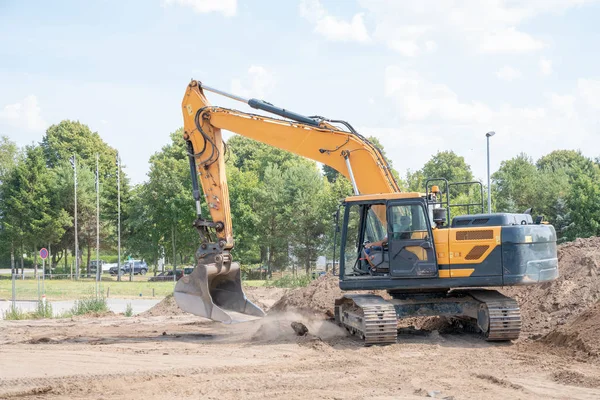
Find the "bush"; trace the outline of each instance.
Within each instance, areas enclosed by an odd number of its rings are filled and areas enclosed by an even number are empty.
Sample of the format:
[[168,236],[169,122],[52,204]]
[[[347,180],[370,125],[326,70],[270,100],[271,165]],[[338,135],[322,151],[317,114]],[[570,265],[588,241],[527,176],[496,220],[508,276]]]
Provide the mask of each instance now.
[[125,316],[127,317],[131,317],[133,315],[133,311],[131,303],[127,303],[126,309],[124,313]]
[[295,276],[288,275],[276,280],[269,282],[268,286],[283,288],[290,288],[305,287],[313,280],[309,275],[305,275]]
[[6,320],[19,320],[28,319],[28,314],[24,312],[19,308],[18,307],[14,307],[11,305],[9,309],[5,312],[3,312],[3,319]]
[[47,318],[53,318],[53,310],[52,305],[50,302],[44,301],[39,301],[37,307],[36,311],[35,311],[31,314],[32,318],[36,319]]
[[93,313],[103,313],[109,311],[108,306],[106,300],[103,296],[97,297],[90,297],[81,299],[76,301],[71,311],[71,315],[83,315]]
[[38,301],[37,309],[33,312],[23,312],[20,308],[11,306],[7,311],[3,313],[3,318],[6,320],[19,320],[32,319],[53,318],[53,311],[51,303],[43,301]]

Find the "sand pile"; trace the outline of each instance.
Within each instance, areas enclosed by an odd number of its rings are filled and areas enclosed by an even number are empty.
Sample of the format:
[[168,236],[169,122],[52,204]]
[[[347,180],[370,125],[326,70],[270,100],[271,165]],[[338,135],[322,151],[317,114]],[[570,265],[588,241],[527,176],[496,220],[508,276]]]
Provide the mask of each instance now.
[[143,317],[156,316],[169,316],[186,315],[190,315],[179,308],[172,294],[166,296],[163,300],[145,312],[138,314]]
[[[278,288],[250,287],[244,287],[244,293],[249,300],[266,311],[278,300],[285,291],[286,290]],[[140,316],[165,316],[192,315],[181,310],[178,306],[172,294],[170,294],[152,308],[140,314]]]
[[558,327],[543,338],[543,341],[552,344],[569,348],[575,351],[581,351],[595,357],[600,356],[600,303],[596,303],[588,309],[579,315],[572,318],[564,325]]
[[343,292],[339,288],[339,278],[330,274],[326,274],[311,282],[308,286],[292,290],[283,295],[272,307],[269,312],[283,312],[292,310],[296,310],[302,313],[318,316],[319,315],[330,318],[334,316],[334,304],[335,300],[343,296]]
[[551,331],[556,327],[564,324],[571,318],[578,315],[600,299],[600,238],[579,239],[559,246],[558,252],[559,262],[559,278],[555,281],[537,285],[505,288],[501,289],[504,294],[516,298],[520,303],[523,320],[523,332],[527,335],[538,337]]

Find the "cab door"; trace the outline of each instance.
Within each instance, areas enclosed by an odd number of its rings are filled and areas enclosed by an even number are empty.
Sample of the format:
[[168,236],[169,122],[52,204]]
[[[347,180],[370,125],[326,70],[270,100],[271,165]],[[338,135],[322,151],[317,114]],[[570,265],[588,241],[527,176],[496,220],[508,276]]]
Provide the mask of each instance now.
[[388,227],[388,237],[390,272],[391,277],[403,278],[438,277],[438,269],[431,228],[424,204],[414,199],[408,200],[397,200],[388,203],[387,215]]

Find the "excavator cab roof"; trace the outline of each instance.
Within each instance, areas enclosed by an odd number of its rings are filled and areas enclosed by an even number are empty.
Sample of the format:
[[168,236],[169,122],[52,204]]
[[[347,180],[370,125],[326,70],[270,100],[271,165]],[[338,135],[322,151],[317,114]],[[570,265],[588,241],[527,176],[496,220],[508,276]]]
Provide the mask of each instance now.
[[361,195],[349,196],[345,198],[345,202],[362,202],[366,201],[387,200],[404,199],[417,198],[421,198],[425,196],[425,194],[417,192],[397,192],[395,193],[382,193]]

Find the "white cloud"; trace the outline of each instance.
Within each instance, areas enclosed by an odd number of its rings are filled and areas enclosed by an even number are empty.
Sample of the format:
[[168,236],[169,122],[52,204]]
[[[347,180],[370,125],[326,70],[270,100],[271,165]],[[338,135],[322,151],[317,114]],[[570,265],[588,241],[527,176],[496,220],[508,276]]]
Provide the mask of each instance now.
[[6,105],[0,112],[0,122],[4,122],[12,127],[34,131],[43,131],[48,125],[43,119],[41,115],[41,108],[39,107],[37,97],[34,95],[29,95],[20,102]]
[[162,2],[163,6],[169,6],[174,4],[191,8],[198,13],[207,13],[214,12],[221,13],[228,17],[235,15],[237,7],[237,0],[163,0]]
[[551,60],[541,58],[539,62],[540,72],[543,76],[547,76],[551,75],[553,71],[552,62]]
[[483,53],[521,53],[534,51],[546,47],[545,43],[532,37],[529,34],[518,31],[514,26],[500,31],[492,32],[485,34],[481,42],[480,48]]
[[584,101],[591,107],[596,109],[600,109],[600,80],[583,79],[579,79],[577,83],[578,87],[579,94]]
[[[543,104],[520,106],[505,104],[493,107],[483,102],[465,101],[446,84],[431,82],[414,70],[393,66],[386,68],[384,87],[386,95],[395,105],[400,121],[393,121],[402,128],[389,128],[382,141],[395,166],[402,172],[408,168],[419,169],[436,151],[452,149],[464,157],[473,167],[476,177],[483,177],[485,169],[485,131],[496,130],[492,152],[492,169],[498,168],[501,161],[511,158],[524,151],[535,159],[556,149],[582,149],[587,156],[596,156],[594,152],[600,145],[600,138],[597,134],[597,111],[600,107],[600,80],[580,79],[571,94],[548,93]],[[363,134],[371,134],[387,126],[364,130]],[[411,138],[406,144],[404,138]]]
[[519,78],[523,75],[522,74],[519,70],[509,66],[505,66],[496,72],[497,77],[502,80],[507,81],[511,81],[515,79]]
[[433,52],[437,50],[437,44],[435,41],[429,40],[425,42],[425,47],[428,52]]
[[575,116],[575,107],[574,107],[576,99],[574,95],[560,95],[556,93],[550,93],[548,96],[552,107],[555,111],[567,117],[567,118],[571,118]]
[[542,0],[520,1],[488,0],[466,0],[458,2],[451,0],[431,0],[409,1],[383,0],[359,0],[359,4],[367,11],[366,16],[375,26],[372,37],[378,41],[386,44],[391,48],[410,55],[423,54],[414,49],[428,49],[427,42],[434,41],[441,45],[445,42],[461,43],[483,53],[523,53],[536,51],[547,46],[545,42],[520,28],[526,22],[545,13],[558,14],[582,4],[599,0]]
[[315,25],[315,31],[331,41],[350,41],[364,43],[371,41],[365,25],[363,18],[364,14],[360,13],[354,15],[350,21],[346,21],[340,18],[328,14],[322,5],[319,0],[302,0],[299,6],[300,14]]
[[276,80],[274,74],[261,66],[252,65],[248,70],[247,76],[243,81],[240,79],[232,79],[230,87],[233,93],[244,97],[250,97],[263,98],[275,88]]
[[468,122],[468,121],[488,119],[491,111],[485,105],[476,102],[464,103],[460,102],[457,95],[447,85],[432,83],[424,79],[415,71],[408,70],[395,66],[386,68],[385,83],[386,96],[393,98],[403,118],[413,121],[431,118],[440,118],[448,120]]

